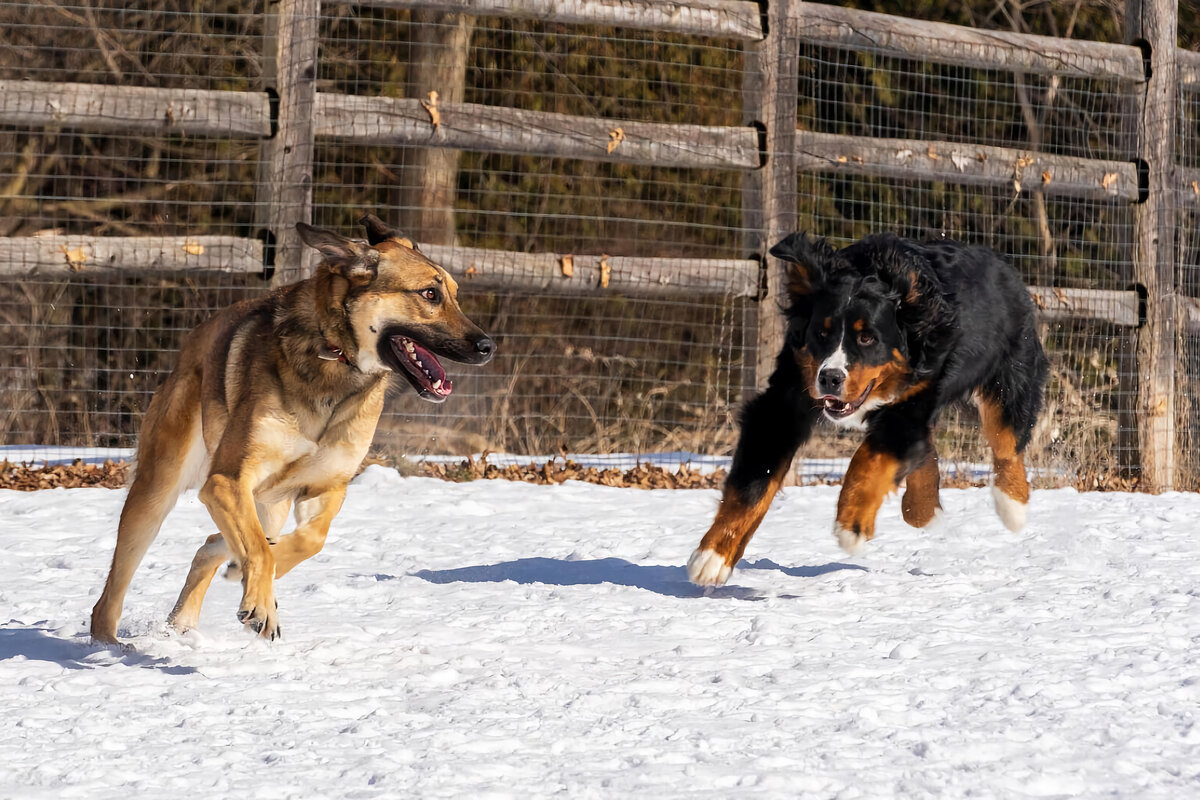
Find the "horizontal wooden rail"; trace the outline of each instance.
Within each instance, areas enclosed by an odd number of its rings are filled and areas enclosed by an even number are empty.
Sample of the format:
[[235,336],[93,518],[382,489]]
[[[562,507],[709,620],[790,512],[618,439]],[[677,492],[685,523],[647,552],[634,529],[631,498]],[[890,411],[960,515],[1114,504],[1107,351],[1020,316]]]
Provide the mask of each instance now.
[[[752,260],[724,259],[654,258],[578,254],[529,253],[448,246],[420,245],[422,251],[431,259],[456,275],[464,286],[475,284],[492,288],[500,287],[539,290],[563,290],[582,291],[604,288],[628,292],[662,295],[725,295],[737,297],[753,297],[757,294],[759,279],[759,263]],[[569,259],[564,270],[564,258]]]
[[1140,297],[1133,291],[1078,289],[1051,287],[1028,287],[1040,317],[1045,320],[1082,319],[1102,320],[1122,327],[1136,327],[1141,323],[1140,310]]
[[317,95],[316,135],[366,143],[405,145],[610,161],[676,167],[757,168],[760,163],[757,132],[753,128],[663,124],[579,117],[570,115],[466,103],[447,103],[428,110],[420,100],[323,93]]
[[[661,258],[583,254],[532,253],[422,244],[421,251],[455,275],[465,287],[566,291],[608,290],[663,296],[722,296],[756,298],[760,279],[758,261],[735,259]],[[61,277],[118,268],[175,271],[191,270],[257,274],[263,271],[262,244],[259,240],[225,236],[166,237],[57,236],[0,238],[0,274],[9,277]],[[1086,318],[1104,320],[1120,326],[1139,325],[1139,300],[1136,292],[1030,287],[1030,292],[1043,319]]]
[[835,172],[855,175],[937,181],[974,185],[1007,186],[1016,191],[1037,189],[1049,195],[1072,196],[1093,199],[1118,199],[1134,202],[1138,199],[1137,170],[1132,163],[1050,155],[1016,149],[960,143],[919,141],[904,139],[863,137],[800,131],[796,141],[798,169],[804,172]]
[[271,132],[268,94],[262,93],[65,83],[1,80],[0,85],[0,124],[34,128],[52,127],[75,128],[106,132],[185,133],[195,135],[266,137]]
[[[1200,53],[1179,48],[1176,53],[1178,65],[1178,79],[1181,85],[1194,84],[1200,83]],[[1196,88],[1192,86],[1187,88]]]
[[6,277],[77,274],[113,268],[172,271],[216,271],[242,273],[261,273],[263,269],[262,243],[257,240],[230,236],[146,237],[112,237],[73,235],[0,238],[0,274]]
[[1178,301],[1184,324],[1188,327],[1190,334],[1194,335],[1200,331],[1200,299],[1186,296],[1179,296]]
[[758,3],[737,0],[325,0],[335,2],[383,8],[430,9],[451,13],[542,20],[548,22],[613,26],[710,37],[726,37],[744,40],[760,40],[764,37]]
[[815,44],[866,50],[882,54],[969,67],[1090,78],[1112,77],[1141,83],[1145,76],[1142,53],[1134,46],[1065,39],[1011,32],[975,29],[941,22],[921,21],[885,14],[810,2],[797,2],[791,6],[801,40]]
[[1194,168],[1181,168],[1177,169],[1178,186],[1176,199],[1178,207],[1183,210],[1200,208],[1200,169]]

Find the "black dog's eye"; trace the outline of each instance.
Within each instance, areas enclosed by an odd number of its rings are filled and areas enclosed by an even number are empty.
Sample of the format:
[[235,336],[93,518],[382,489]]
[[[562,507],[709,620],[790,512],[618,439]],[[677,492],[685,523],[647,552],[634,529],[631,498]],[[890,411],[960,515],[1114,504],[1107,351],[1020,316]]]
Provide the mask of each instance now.
[[857,342],[860,347],[868,347],[874,344],[876,341],[875,337],[865,332],[860,332],[857,337]]
[[419,294],[428,301],[436,303],[440,298],[440,294],[437,288],[431,287],[420,291]]

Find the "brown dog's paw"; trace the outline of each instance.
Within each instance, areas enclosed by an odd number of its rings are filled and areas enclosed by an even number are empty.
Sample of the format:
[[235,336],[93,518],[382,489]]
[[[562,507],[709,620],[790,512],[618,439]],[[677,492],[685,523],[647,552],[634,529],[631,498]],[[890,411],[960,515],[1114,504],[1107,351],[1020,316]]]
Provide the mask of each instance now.
[[276,611],[278,605],[274,603],[275,607],[268,612],[261,605],[248,609],[240,609],[237,613],[238,621],[264,638],[273,641],[281,637],[281,627],[279,626]]

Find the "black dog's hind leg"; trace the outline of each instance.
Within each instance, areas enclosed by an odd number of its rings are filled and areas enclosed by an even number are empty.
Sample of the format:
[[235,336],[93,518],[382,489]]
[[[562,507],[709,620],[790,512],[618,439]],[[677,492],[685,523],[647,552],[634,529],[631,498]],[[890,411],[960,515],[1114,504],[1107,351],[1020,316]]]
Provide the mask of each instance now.
[[1042,407],[1044,389],[1048,374],[1048,363],[1033,328],[1030,324],[1013,352],[992,378],[981,386],[974,398],[979,411],[983,433],[993,453],[993,494],[996,511],[1006,527],[1015,532],[1023,530],[1030,493],[1023,460],[1023,452],[1030,439]]
[[798,373],[788,353],[781,357],[767,390],[752,400],[743,411],[740,436],[716,518],[689,560],[687,565],[689,580],[700,585],[720,585],[726,581],[760,523],[783,482],[797,449],[808,439],[820,409],[803,388]]

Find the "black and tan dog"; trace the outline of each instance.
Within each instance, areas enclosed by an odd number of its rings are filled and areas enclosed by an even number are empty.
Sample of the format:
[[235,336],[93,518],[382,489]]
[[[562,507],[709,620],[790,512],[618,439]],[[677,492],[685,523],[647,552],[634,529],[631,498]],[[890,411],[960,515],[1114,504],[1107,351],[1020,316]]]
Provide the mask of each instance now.
[[994,497],[996,510],[1008,529],[1022,529],[1029,495],[1022,455],[1041,409],[1048,364],[1036,334],[1032,301],[1016,270],[990,250],[947,241],[918,243],[891,235],[873,235],[837,252],[827,242],[793,234],[774,247],[771,254],[788,262],[787,287],[790,303],[786,341],[766,390],[744,408],[739,441],[716,519],[687,563],[690,580],[703,586],[726,582],[783,481],[794,456],[822,415],[837,424],[865,428],[866,437],[850,461],[838,502],[834,532],[841,546],[852,553],[874,535],[875,517],[884,497],[906,479],[901,514],[914,527],[925,527],[940,514],[939,476],[932,432],[941,411],[956,400],[973,399],[979,410],[982,430],[994,456]]
[[[168,620],[177,631],[196,626],[205,592],[221,564],[230,559],[240,568],[244,594],[237,614],[239,621],[271,640],[280,634],[273,581],[321,550],[330,524],[343,503],[347,484],[368,452],[392,373],[402,374],[423,398],[441,403],[453,390],[437,357],[473,364],[484,364],[493,357],[494,342],[464,315],[457,302],[457,284],[447,272],[424,257],[408,239],[369,213],[362,218],[369,239],[355,240],[299,223],[302,240],[324,257],[312,277],[226,309],[193,331],[184,343],[176,369],[153,398],[141,428],[135,475],[121,514],[111,572],[90,620],[94,640],[115,643],[124,596],[135,571],[181,491],[202,484],[200,494],[218,529],[197,552],[181,595]],[[293,505],[297,524],[293,533],[279,535]]]

